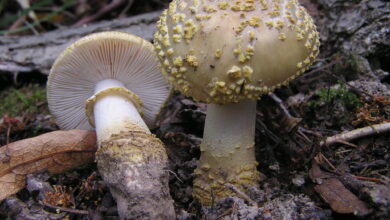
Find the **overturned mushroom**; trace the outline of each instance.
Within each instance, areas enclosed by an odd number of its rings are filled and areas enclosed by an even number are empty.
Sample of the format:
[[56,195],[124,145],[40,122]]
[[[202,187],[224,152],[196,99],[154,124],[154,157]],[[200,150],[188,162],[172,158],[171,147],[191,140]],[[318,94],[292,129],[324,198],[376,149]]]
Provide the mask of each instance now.
[[154,219],[159,218],[170,219],[175,217],[172,198],[170,198],[168,184],[167,157],[163,143],[152,134],[147,125],[154,126],[154,121],[169,93],[169,89],[158,70],[152,45],[141,38],[129,34],[117,32],[103,32],[84,37],[71,45],[58,57],[52,68],[47,85],[48,89],[47,94],[50,112],[54,115],[59,126],[64,129],[92,129],[90,124],[96,128],[98,143],[98,150],[96,154],[96,159],[99,170],[117,202],[119,214],[122,219],[132,218],[141,219]]
[[198,167],[195,172],[196,176],[193,193],[194,197],[204,204],[211,204],[212,199],[218,199],[234,194],[225,187],[226,183],[235,185],[238,189],[243,190],[243,185],[257,186],[259,178],[254,153],[254,144],[256,101],[260,96],[286,84],[309,68],[319,51],[319,35],[313,21],[304,8],[299,5],[297,0],[236,0],[232,1],[212,0],[174,0],[160,18],[155,35],[155,46],[164,74],[175,89],[197,100],[209,103],[206,118],[203,143],[201,145],[201,156]]

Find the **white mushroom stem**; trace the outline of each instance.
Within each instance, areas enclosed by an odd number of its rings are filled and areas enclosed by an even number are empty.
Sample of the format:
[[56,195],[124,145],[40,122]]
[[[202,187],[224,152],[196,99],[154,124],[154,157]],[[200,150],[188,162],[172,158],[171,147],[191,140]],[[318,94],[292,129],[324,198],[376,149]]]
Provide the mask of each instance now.
[[96,154],[97,166],[105,182],[109,187],[111,192],[117,203],[119,215],[121,219],[175,219],[175,214],[172,200],[169,195],[167,165],[168,167],[168,160],[163,143],[151,133],[147,126],[141,117],[139,110],[142,103],[135,94],[125,88],[121,82],[112,79],[108,79],[99,82],[95,87],[95,93],[91,98],[87,100],[87,115],[91,116],[93,111],[93,119],[89,119],[94,122],[98,140],[98,150]]
[[254,145],[255,133],[256,101],[245,101],[240,103],[227,104],[223,105],[209,104],[206,117],[203,141],[201,145],[201,156],[196,173],[197,177],[194,183],[194,196],[203,201],[208,200],[211,193],[216,198],[222,198],[232,193],[225,186],[226,183],[232,184],[242,190],[242,184],[257,185],[259,175],[256,169],[257,163],[255,159]]
[[[97,99],[94,105],[94,120],[98,141],[107,140],[112,134],[119,133],[124,127],[130,123],[137,125],[145,129],[149,134],[150,132],[147,126],[141,117],[137,109],[129,98],[122,95],[114,91],[112,91],[102,96]],[[127,89],[121,82],[113,79],[107,79],[99,82],[95,87],[95,95],[103,91],[113,88],[120,88]]]
[[[224,157],[231,157],[233,152],[241,154],[247,151],[241,146],[249,146],[253,149],[255,133],[256,101],[246,101],[239,103],[234,103],[222,105],[212,104],[208,104],[207,114],[205,124],[202,151],[207,151],[212,155]],[[240,157],[248,158],[246,155],[237,155]],[[249,156],[253,157],[253,154]]]

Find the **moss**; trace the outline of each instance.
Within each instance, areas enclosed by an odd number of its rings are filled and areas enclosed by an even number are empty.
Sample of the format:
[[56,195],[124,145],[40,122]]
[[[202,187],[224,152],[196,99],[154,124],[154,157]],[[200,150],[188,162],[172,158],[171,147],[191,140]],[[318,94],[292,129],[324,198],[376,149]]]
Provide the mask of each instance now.
[[323,88],[317,91],[316,93],[318,97],[317,99],[312,100],[308,102],[308,106],[312,108],[317,108],[325,105],[329,105],[336,102],[336,101],[341,102],[349,109],[354,110],[362,105],[360,98],[354,93],[347,89],[346,85],[344,83],[340,82],[336,86],[329,88]]
[[27,114],[41,113],[40,110],[40,106],[46,106],[46,89],[37,84],[33,84],[18,89],[12,88],[6,89],[0,93],[1,106],[0,104],[0,116],[7,114],[7,115],[12,116],[19,116]]

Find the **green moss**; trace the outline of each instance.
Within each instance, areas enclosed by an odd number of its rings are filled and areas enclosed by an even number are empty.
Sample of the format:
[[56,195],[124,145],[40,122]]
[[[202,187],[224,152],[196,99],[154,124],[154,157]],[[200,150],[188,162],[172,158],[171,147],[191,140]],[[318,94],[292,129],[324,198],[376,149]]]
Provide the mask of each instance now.
[[19,89],[11,88],[5,90],[0,93],[0,117],[6,114],[10,116],[21,116],[27,114],[41,113],[40,111],[42,106],[46,106],[46,88],[42,87],[37,84],[34,84],[23,87]]
[[325,105],[329,105],[336,102],[337,101],[341,102],[349,109],[356,109],[356,108],[361,106],[362,105],[361,101],[358,96],[354,93],[348,90],[345,84],[341,82],[335,86],[330,88],[324,88],[317,91],[318,98],[310,101],[308,102],[308,106],[314,108],[320,107]]

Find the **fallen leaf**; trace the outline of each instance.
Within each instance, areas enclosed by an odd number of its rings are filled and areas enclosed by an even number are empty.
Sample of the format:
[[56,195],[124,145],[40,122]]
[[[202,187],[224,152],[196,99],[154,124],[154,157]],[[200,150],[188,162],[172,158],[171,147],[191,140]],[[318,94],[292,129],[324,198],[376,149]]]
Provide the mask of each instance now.
[[344,186],[338,179],[334,178],[329,179],[325,179],[322,184],[314,187],[315,191],[320,194],[324,201],[329,204],[332,210],[338,213],[345,214],[353,214],[359,216],[366,216],[373,211],[369,209],[367,204],[361,200],[347,189]]
[[0,177],[0,201],[16,193],[25,187],[26,177],[23,175],[21,175],[10,173]]
[[96,149],[96,137],[95,132],[91,131],[73,130],[68,131],[58,131],[52,132],[32,138],[26,139],[9,144],[0,148],[0,155],[8,155],[3,157],[3,160],[0,160],[0,201],[16,193],[25,187],[26,183],[26,175],[45,169],[51,174],[57,174],[80,166],[94,161],[94,157]]
[[0,148],[0,158],[6,158],[0,161],[0,177],[8,173],[15,168],[24,164],[31,164],[35,161],[45,158],[51,157],[57,154],[60,154],[68,152],[91,152],[96,151],[96,137],[95,132],[91,131],[77,130],[71,130],[67,131],[56,131],[48,133],[32,138],[30,138],[14,142]]
[[310,168],[309,175],[310,179],[315,183],[320,184],[322,184],[324,179],[326,179],[332,177],[331,175],[323,171],[322,171],[320,167],[316,161],[317,160],[313,160],[311,170]]

